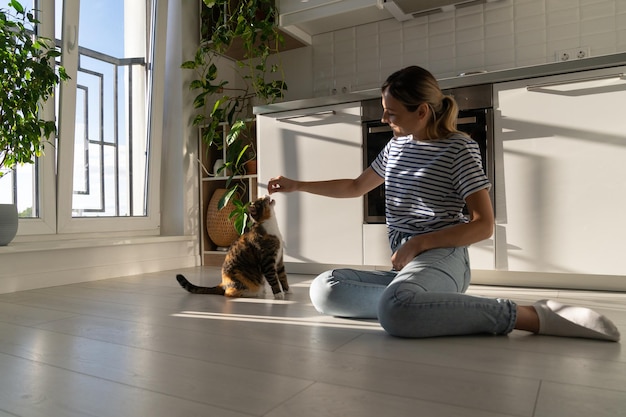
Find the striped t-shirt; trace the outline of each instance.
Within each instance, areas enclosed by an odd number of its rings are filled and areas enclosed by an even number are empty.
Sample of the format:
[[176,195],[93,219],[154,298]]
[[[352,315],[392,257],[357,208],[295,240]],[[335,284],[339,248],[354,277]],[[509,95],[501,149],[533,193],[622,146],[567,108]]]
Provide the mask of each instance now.
[[447,138],[431,141],[414,140],[412,135],[392,138],[371,165],[372,169],[385,180],[386,212],[386,219],[391,240],[399,233],[414,235],[430,232],[455,224],[468,222],[467,217],[463,214],[464,200],[467,196],[479,190],[492,187],[482,168],[480,149],[473,139],[461,134],[454,134]]

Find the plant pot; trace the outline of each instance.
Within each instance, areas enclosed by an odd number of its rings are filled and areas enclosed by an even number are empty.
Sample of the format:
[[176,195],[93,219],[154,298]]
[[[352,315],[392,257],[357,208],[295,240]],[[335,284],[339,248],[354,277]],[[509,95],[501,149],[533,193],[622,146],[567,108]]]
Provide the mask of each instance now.
[[226,174],[225,170],[220,171],[220,170],[224,165],[224,160],[222,159],[217,159],[214,164],[213,167],[213,174],[217,177],[222,177]]
[[228,217],[235,207],[231,200],[222,210],[218,210],[218,204],[223,195],[228,191],[225,189],[216,189],[213,194],[208,204],[206,220],[206,227],[210,240],[218,247],[229,247],[239,236],[234,226],[234,222]]
[[17,233],[18,225],[18,215],[17,208],[16,204],[0,204],[0,246],[5,246],[9,244],[13,239]]
[[255,160],[249,160],[251,161],[247,161],[244,165],[245,173],[249,175],[252,175],[257,174],[257,161]]

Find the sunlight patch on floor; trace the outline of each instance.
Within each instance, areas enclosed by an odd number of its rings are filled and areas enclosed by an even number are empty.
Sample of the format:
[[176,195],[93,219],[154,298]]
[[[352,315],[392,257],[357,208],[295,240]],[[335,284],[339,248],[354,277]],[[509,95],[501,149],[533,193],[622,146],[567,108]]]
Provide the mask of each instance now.
[[380,326],[377,322],[366,322],[320,316],[306,317],[279,317],[252,315],[229,314],[194,311],[184,311],[171,315],[175,317],[203,319],[246,322],[257,323],[284,324],[314,327],[321,327],[364,330],[382,330]]
[[290,284],[290,287],[304,288],[308,288],[312,282],[314,280],[310,279],[312,280],[308,280]]
[[263,304],[295,304],[298,302],[294,301],[284,300],[264,298],[233,298],[227,300],[230,302],[244,303]]

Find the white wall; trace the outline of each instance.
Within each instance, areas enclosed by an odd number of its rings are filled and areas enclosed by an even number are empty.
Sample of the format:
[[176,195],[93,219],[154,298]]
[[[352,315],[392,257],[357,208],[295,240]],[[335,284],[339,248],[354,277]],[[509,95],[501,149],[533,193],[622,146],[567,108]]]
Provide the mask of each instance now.
[[419,18],[401,23],[393,19],[313,36],[311,61],[285,61],[287,74],[296,73],[312,66],[313,85],[310,97],[329,96],[335,88],[339,94],[344,87],[348,91],[377,88],[391,72],[408,65],[420,65],[430,70],[439,78],[453,77],[462,72],[482,70],[491,71],[555,62],[555,51],[572,48],[589,47],[592,57],[626,51],[626,0],[502,0],[497,2],[473,6]]
[[[307,46],[280,53],[278,58],[282,63],[285,73],[285,79],[288,89],[285,94],[285,101],[303,99],[312,97],[313,85],[313,67],[312,63],[313,57],[313,47]],[[277,58],[271,57],[275,60]]]
[[[197,92],[189,89],[190,82],[198,76],[194,71],[181,68],[183,62],[194,59],[196,50],[199,45],[199,22],[198,3],[194,1],[169,1],[166,43],[166,70],[164,85],[163,133],[161,183],[161,236],[194,236],[197,240],[200,226],[199,218],[198,159],[198,129],[190,124],[197,111],[192,104]],[[220,76],[234,83],[235,79],[232,63],[225,59],[219,63]]]

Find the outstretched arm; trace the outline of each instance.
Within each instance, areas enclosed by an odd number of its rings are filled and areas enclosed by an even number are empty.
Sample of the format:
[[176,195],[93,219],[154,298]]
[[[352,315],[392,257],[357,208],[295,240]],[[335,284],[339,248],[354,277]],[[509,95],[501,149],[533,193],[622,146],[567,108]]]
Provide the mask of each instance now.
[[277,192],[287,192],[300,191],[329,197],[342,198],[359,197],[370,191],[384,182],[384,179],[377,174],[369,166],[360,176],[354,179],[343,179],[320,181],[299,181],[280,176],[271,179],[268,183],[268,190],[270,194]]

